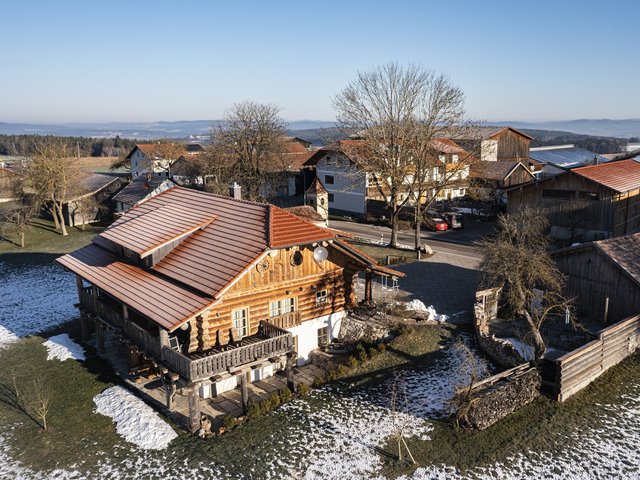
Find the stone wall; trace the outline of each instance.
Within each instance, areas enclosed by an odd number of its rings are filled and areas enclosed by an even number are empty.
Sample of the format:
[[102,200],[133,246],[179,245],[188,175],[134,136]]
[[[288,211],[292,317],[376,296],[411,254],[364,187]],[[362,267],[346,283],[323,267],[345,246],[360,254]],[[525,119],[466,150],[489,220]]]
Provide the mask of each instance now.
[[463,403],[456,413],[456,420],[461,427],[471,429],[483,430],[535,399],[539,394],[541,383],[541,377],[536,368],[526,365],[522,365],[485,380],[473,386],[469,401]]
[[360,341],[373,342],[386,338],[390,334],[390,330],[388,326],[371,320],[368,321],[357,319],[352,316],[347,316],[342,321],[339,337],[340,342],[355,343]]
[[508,368],[523,364],[527,361],[521,356],[510,342],[499,338],[490,332],[489,324],[490,320],[496,319],[498,308],[498,301],[500,297],[501,288],[498,287],[479,291],[476,294],[476,302],[474,306],[474,327],[477,339],[480,349],[494,361],[501,366]]

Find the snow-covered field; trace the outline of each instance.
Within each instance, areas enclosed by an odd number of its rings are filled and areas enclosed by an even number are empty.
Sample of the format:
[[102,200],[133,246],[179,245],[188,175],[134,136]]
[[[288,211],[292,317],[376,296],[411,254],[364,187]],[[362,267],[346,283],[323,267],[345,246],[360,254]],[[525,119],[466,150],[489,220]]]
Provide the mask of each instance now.
[[59,266],[53,264],[16,267],[0,260],[0,348],[15,341],[20,337],[31,335],[56,326],[66,322],[77,316],[78,312],[74,305],[78,301],[74,277]]
[[[99,479],[128,478],[173,479],[263,478],[348,479],[375,478],[382,462],[378,449],[385,445],[394,428],[394,420],[388,409],[392,379],[375,386],[337,385],[314,391],[307,397],[293,401],[262,420],[250,423],[230,435],[203,441],[170,440],[174,431],[152,411],[171,433],[158,423],[128,425],[129,412],[150,408],[119,387],[107,389],[95,398],[96,410],[113,418],[117,429],[128,440],[116,445],[114,454],[98,453],[91,475],[86,477],[73,467],[46,473],[31,470],[11,456],[8,442],[13,428],[0,429],[0,479]],[[470,471],[461,472],[441,464],[419,469],[411,478],[418,480],[460,478],[552,479],[639,478],[640,452],[640,378],[637,383],[627,385],[625,396],[614,405],[599,405],[601,417],[605,420],[603,427],[559,433],[572,439],[572,446],[558,452],[544,454],[528,452]],[[74,317],[75,285],[72,277],[54,266],[8,271],[0,263],[0,324],[13,340],[62,323]],[[446,414],[446,403],[457,381],[454,375],[458,360],[450,344],[442,352],[441,360],[436,364],[406,371],[404,379],[412,409],[398,418],[414,434],[428,442],[433,420]],[[244,436],[265,428],[268,424],[269,431],[242,444]],[[162,450],[144,450],[144,446],[166,448]],[[67,340],[56,339],[58,346]]]

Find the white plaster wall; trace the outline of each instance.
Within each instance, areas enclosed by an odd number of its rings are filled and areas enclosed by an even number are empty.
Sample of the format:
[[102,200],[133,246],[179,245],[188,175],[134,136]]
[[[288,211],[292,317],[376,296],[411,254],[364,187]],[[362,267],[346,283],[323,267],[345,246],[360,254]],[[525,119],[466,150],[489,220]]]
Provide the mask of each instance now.
[[[366,174],[353,165],[343,156],[335,152],[331,152],[319,160],[316,167],[316,173],[328,192],[333,194],[334,200],[328,204],[329,209],[335,209],[353,213],[366,214]],[[334,184],[326,184],[325,175],[332,175],[334,178]]]
[[301,325],[286,329],[298,338],[298,365],[305,365],[309,360],[309,356],[310,352],[318,348],[317,338],[318,334],[318,329],[327,326],[329,327],[329,342],[339,336],[341,321],[347,314],[346,310],[342,310],[334,313],[303,322]]

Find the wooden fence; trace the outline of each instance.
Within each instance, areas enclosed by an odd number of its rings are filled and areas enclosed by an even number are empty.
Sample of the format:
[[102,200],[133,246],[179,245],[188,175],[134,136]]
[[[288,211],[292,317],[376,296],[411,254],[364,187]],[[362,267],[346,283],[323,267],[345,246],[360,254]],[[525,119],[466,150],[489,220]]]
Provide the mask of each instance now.
[[553,382],[557,401],[564,401],[588,385],[607,370],[635,352],[640,340],[640,314],[620,321],[598,332],[596,339],[566,354],[555,361],[555,378]]

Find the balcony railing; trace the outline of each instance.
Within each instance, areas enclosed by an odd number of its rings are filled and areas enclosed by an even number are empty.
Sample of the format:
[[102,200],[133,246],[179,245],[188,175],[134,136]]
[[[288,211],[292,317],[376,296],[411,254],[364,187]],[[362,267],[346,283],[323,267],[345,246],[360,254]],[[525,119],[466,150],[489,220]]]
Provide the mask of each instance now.
[[[121,313],[110,307],[100,299],[93,296],[93,291],[89,289],[83,289],[80,295],[81,304],[99,317],[111,327],[122,332],[134,343],[153,355],[156,359],[161,361],[169,368],[191,382],[202,380],[235,368],[264,359],[285,354],[293,350],[293,338],[291,333],[278,326],[266,321],[260,321],[258,336],[246,337],[243,341],[248,343],[237,346],[229,346],[227,351],[215,351],[201,358],[193,358],[160,343],[159,339],[131,321],[126,321]],[[286,321],[282,319],[285,324],[299,322],[299,315],[297,311],[279,317],[287,317]]]
[[300,312],[295,311],[283,314],[278,316],[270,317],[268,320],[269,323],[283,329],[289,328],[297,326],[301,324],[301,317]]

